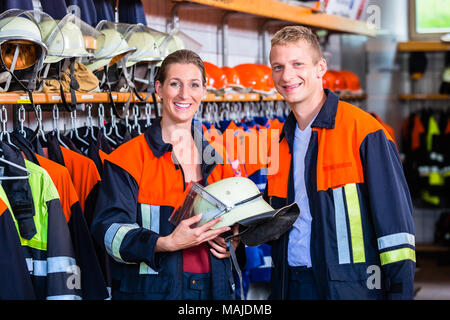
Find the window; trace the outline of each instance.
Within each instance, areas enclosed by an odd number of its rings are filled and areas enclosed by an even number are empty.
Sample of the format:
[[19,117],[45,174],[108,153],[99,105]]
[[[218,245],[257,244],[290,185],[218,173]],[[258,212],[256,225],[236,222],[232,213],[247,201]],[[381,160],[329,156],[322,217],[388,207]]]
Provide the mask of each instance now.
[[450,0],[409,0],[409,32],[411,40],[438,40],[443,34],[450,33]]

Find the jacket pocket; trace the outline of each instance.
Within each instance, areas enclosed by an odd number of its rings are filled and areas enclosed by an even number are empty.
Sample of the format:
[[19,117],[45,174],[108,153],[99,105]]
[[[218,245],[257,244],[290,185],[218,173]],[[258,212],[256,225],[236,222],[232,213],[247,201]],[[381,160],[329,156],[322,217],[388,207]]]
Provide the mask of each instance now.
[[172,282],[171,278],[167,276],[155,275],[142,275],[140,276],[131,276],[125,277],[121,280],[120,287],[120,291],[126,293],[142,293],[146,294],[148,293],[152,293],[164,295],[169,292],[169,290],[172,286]]
[[385,299],[385,291],[383,287],[383,281],[381,269],[378,265],[367,263],[359,263],[355,264],[350,264],[332,265],[328,266],[328,299],[355,300],[364,300]]

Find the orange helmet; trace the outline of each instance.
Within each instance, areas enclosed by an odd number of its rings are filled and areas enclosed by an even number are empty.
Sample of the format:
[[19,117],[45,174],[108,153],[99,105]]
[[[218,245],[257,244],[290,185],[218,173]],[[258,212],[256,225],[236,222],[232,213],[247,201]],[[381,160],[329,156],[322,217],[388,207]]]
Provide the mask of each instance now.
[[322,79],[323,83],[323,87],[324,89],[328,89],[332,91],[335,91],[335,87],[336,77],[334,74],[334,73],[327,71],[324,75]]
[[268,88],[270,88],[270,90],[274,89],[274,85],[272,77],[272,71],[271,67],[268,66],[263,64],[257,64],[258,67],[262,69],[265,75],[264,77],[266,81]]
[[346,83],[347,89],[348,90],[353,93],[360,93],[362,90],[360,85],[360,81],[358,76],[354,73],[350,71],[346,70],[342,70],[340,73],[342,74],[344,78]]
[[221,68],[225,75],[227,79],[227,82],[228,86],[233,86],[240,87],[242,86],[241,83],[239,76],[239,75],[235,69],[227,66],[225,66]]
[[221,90],[227,87],[227,78],[225,74],[221,68],[214,64],[208,62],[204,62],[205,69],[207,81],[207,89]]
[[338,92],[342,92],[347,91],[347,87],[346,83],[345,78],[341,73],[340,71],[333,70],[329,70],[326,72],[328,72],[335,76],[335,91]]
[[272,90],[268,82],[268,78],[266,72],[259,66],[255,64],[241,64],[234,67],[238,74],[242,85],[247,88],[252,88],[252,90],[257,91],[268,92]]

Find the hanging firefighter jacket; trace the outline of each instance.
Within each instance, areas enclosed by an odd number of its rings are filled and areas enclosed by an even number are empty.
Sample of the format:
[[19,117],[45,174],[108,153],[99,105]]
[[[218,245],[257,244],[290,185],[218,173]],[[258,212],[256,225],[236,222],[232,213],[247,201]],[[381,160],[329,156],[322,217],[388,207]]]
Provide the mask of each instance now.
[[[80,272],[77,266],[69,231],[57,190],[48,174],[45,170],[31,162],[23,159],[21,155],[1,141],[0,145],[6,160],[25,167],[31,172],[27,182],[32,197],[27,205],[22,200],[22,206],[15,206],[18,191],[14,192],[20,181],[9,181],[3,184],[4,193],[0,197],[7,205],[14,218],[20,237],[21,243],[37,299],[57,300],[66,299],[81,299]],[[25,233],[20,229],[21,223],[29,222],[30,215],[34,224],[34,232]],[[20,221],[20,216],[27,207],[32,209],[32,213],[27,215],[27,219]],[[10,208],[17,208],[16,210]]]
[[[40,166],[48,172],[58,191],[59,196],[69,229],[76,259],[81,272],[81,286],[83,299],[97,300],[107,298],[108,294],[103,276],[98,260],[93,241],[74,186],[71,177],[67,168],[38,154],[34,153],[32,144],[19,133],[15,132],[12,136],[12,142],[19,147],[27,159]],[[24,128],[29,135],[31,130]]]
[[448,179],[449,175],[448,170],[450,163],[449,151],[450,141],[448,140],[450,130],[449,121],[450,117],[448,111],[433,111],[430,109],[423,109],[410,115],[404,122],[402,126],[402,142],[404,158],[404,172],[411,190],[411,194],[414,201],[418,206],[436,208],[447,208],[450,204],[448,197]]
[[[2,199],[6,196],[0,197],[0,270],[3,270],[0,274],[0,300],[34,300],[36,298],[23,251],[13,218],[7,204]],[[0,195],[5,193],[2,186],[0,184]]]

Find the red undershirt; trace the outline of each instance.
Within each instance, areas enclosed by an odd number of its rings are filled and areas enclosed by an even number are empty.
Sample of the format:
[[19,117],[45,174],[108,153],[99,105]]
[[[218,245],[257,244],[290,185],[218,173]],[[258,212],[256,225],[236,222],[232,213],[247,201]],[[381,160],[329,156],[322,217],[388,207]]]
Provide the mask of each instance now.
[[[206,242],[197,246],[188,248],[182,251],[183,268],[183,272],[198,273],[207,273],[211,271],[210,262],[209,250],[209,246]],[[202,185],[203,180],[196,182]]]

